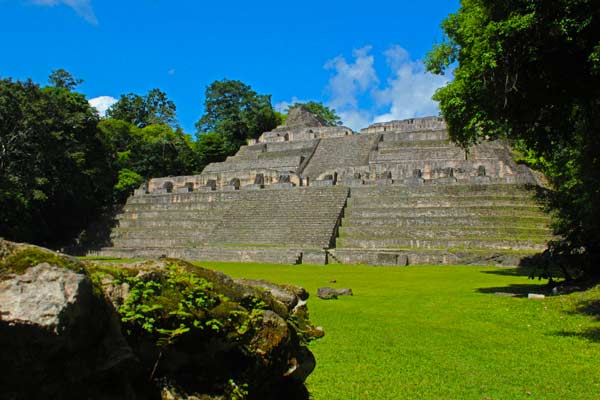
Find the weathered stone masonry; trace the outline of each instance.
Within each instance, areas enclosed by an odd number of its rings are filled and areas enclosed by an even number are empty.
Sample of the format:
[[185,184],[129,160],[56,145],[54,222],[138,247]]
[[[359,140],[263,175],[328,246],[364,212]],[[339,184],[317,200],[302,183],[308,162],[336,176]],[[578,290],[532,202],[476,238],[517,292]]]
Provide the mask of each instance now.
[[548,220],[532,198],[531,188],[539,183],[529,169],[514,162],[507,145],[500,142],[485,142],[473,147],[468,154],[449,141],[444,120],[434,117],[375,124],[356,134],[346,127],[330,127],[300,107],[289,116],[287,124],[264,134],[224,162],[211,164],[198,176],[168,177],[153,179],[129,199],[113,233],[113,247],[103,249],[102,254],[134,257],[167,255],[199,260],[255,261],[281,263],[362,263],[378,265],[403,265],[419,263],[491,263],[514,264],[523,256],[543,249],[549,237]]

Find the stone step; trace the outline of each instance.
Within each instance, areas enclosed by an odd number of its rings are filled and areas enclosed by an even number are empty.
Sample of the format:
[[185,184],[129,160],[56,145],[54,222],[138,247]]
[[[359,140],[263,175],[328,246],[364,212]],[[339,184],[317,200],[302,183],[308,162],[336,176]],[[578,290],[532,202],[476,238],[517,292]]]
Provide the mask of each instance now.
[[411,186],[397,185],[393,184],[384,186],[368,185],[352,188],[351,198],[380,196],[389,195],[395,196],[432,195],[451,195],[458,196],[467,195],[471,196],[476,195],[518,195],[522,193],[533,196],[535,191],[526,185],[506,184],[474,185],[466,185],[462,184],[450,185],[431,185]]
[[155,204],[149,203],[127,204],[123,209],[124,212],[131,212],[155,210],[173,210],[171,209],[184,210],[197,211],[209,213],[217,211],[225,205],[227,208],[232,206],[228,202],[227,204],[212,202],[210,203],[163,203]]
[[383,161],[390,160],[397,161],[420,160],[425,159],[429,161],[438,160],[453,160],[459,162],[464,161],[464,150],[455,147],[437,148],[396,147],[395,147],[393,148],[380,149],[376,156],[376,161]]
[[205,229],[199,229],[200,227],[193,229],[188,229],[180,228],[174,229],[171,227],[165,227],[149,229],[145,227],[139,228],[128,228],[118,227],[112,231],[110,237],[113,238],[125,239],[132,238],[140,239],[147,238],[155,239],[166,238],[178,239],[203,240],[209,236],[214,226],[212,226]]
[[393,226],[364,226],[360,227],[340,227],[340,237],[357,239],[380,238],[416,238],[441,239],[466,238],[464,237],[476,238],[480,237],[509,239],[513,238],[526,239],[539,239],[548,240],[553,238],[548,229],[515,228],[493,227],[495,226],[484,227],[464,226],[452,227],[448,226],[424,227],[413,226],[406,229],[399,229]]
[[116,238],[111,241],[115,247],[139,248],[148,247],[164,248],[177,247],[194,247],[201,246],[205,241],[201,239],[196,239],[172,237],[164,238],[166,237],[160,237],[156,238]]
[[446,130],[436,130],[413,132],[406,132],[392,131],[388,130],[388,131],[383,132],[383,142],[407,142],[430,141],[448,141],[448,134]]
[[204,220],[219,220],[224,213],[203,213],[196,211],[174,210],[158,210],[156,211],[130,212],[119,214],[116,217],[119,221],[124,220],[144,220],[167,219],[167,220],[174,219],[179,220],[188,218],[195,220],[201,219]]
[[483,249],[506,250],[536,250],[543,251],[547,246],[546,242],[540,241],[540,242],[528,240],[497,240],[493,239],[487,240],[483,238],[477,239],[468,239],[462,240],[458,238],[454,240],[450,239],[369,239],[337,238],[337,248],[384,248],[388,249],[401,248],[440,249],[456,248],[465,249]]
[[440,207],[520,207],[527,206],[541,208],[534,200],[526,198],[521,199],[501,198],[483,198],[479,199],[455,197],[457,198],[447,198],[449,199],[420,197],[416,198],[395,198],[391,197],[383,198],[379,197],[375,203],[372,199],[361,198],[359,199],[354,198],[348,200],[348,208],[357,209],[368,208],[399,208],[412,207],[417,208]]
[[170,238],[158,237],[151,238],[147,237],[139,238],[116,238],[112,239],[112,244],[116,247],[138,248],[149,247],[161,248],[180,247],[196,247],[210,245],[233,245],[244,246],[271,245],[280,247],[291,246],[306,246],[318,248],[322,248],[329,247],[329,237],[324,235],[320,237],[286,237],[284,241],[279,241],[279,237],[258,237],[257,235],[248,237],[230,237],[225,241],[207,240],[210,238],[180,238],[174,237]]
[[268,186],[261,190],[251,190],[221,191],[201,192],[197,191],[186,193],[174,193],[152,194],[137,196],[131,196],[126,203],[131,204],[152,202],[156,203],[161,202],[171,203],[186,202],[220,201],[235,200],[245,200],[265,198],[289,198],[292,191],[294,195],[301,196],[336,196],[348,190],[346,188],[333,186],[331,187],[306,187],[280,188],[273,188]]
[[342,227],[373,227],[374,229],[381,227],[384,229],[390,228],[403,229],[414,227],[491,227],[518,228],[549,229],[550,220],[549,216],[543,215],[532,217],[509,218],[505,217],[482,216],[466,218],[458,218],[451,216],[396,217],[385,216],[373,217],[365,217],[354,215],[347,215],[342,222]]
[[[127,202],[127,206],[135,206],[145,204],[166,204],[170,205],[177,204],[207,204],[207,208],[216,206],[220,203],[230,204],[234,202],[247,201],[255,201],[257,202],[267,200],[279,201],[298,202],[302,199],[313,199],[321,201],[328,201],[338,199],[339,192],[305,195],[299,188],[291,188],[286,190],[294,192],[299,191],[298,195],[299,199],[293,199],[295,193],[287,193],[284,195],[274,190],[264,188],[260,190],[243,190],[228,192],[211,192],[212,198],[208,195],[204,196],[188,196],[187,194],[173,195],[156,195],[136,196]],[[177,196],[172,198],[169,196]]]
[[244,171],[262,169],[275,169],[282,168],[294,170],[301,164],[301,156],[296,155],[294,156],[286,156],[270,159],[243,160],[235,161],[230,160],[223,162],[218,162],[207,165],[203,172],[208,173],[216,173],[234,171]]
[[147,230],[152,229],[198,229],[202,227],[214,227],[222,218],[202,219],[172,219],[168,220],[162,219],[135,219],[121,218],[116,229],[131,228],[135,228]]
[[[198,238],[212,236],[212,230],[219,227],[215,225],[205,229],[201,226],[189,229],[169,227],[164,227],[149,229],[145,227],[126,228],[122,227],[115,228],[111,233],[111,237],[126,238],[159,238],[163,237],[176,238]],[[234,233],[228,233],[228,237],[240,237],[243,235],[253,235],[250,237],[260,237],[275,236],[285,234],[292,236],[299,236],[300,234],[304,237],[321,237],[324,235],[331,235],[331,224],[315,223],[313,224],[304,224],[293,227],[283,226],[279,224],[266,225],[270,228],[266,232],[263,225],[259,228],[245,228],[236,230]]]
[[522,191],[518,191],[511,193],[477,192],[471,193],[467,192],[463,193],[451,193],[447,194],[432,192],[415,192],[399,190],[388,191],[384,185],[377,194],[377,188],[367,196],[363,195],[362,187],[358,191],[353,190],[348,200],[348,204],[364,202],[373,202],[373,194],[379,200],[383,200],[388,201],[392,200],[403,201],[422,201],[430,199],[436,201],[443,200],[468,201],[486,200],[490,201],[499,200],[511,200],[520,201],[537,202],[530,192]]
[[368,208],[355,209],[351,208],[346,210],[346,214],[347,218],[360,217],[387,217],[391,218],[398,217],[495,217],[512,217],[516,218],[525,217],[536,217],[542,215],[540,210],[536,207],[423,207],[419,208],[411,207],[404,207],[400,208],[379,208],[366,209]]
[[428,149],[451,148],[455,149],[457,147],[449,140],[430,140],[408,141],[385,141],[385,136],[383,141],[377,144],[378,150],[381,152],[389,150],[393,150],[399,148],[405,148]]
[[[239,209],[250,217],[261,215],[273,216],[273,211],[278,210],[282,215],[302,217],[301,216],[309,215],[324,217],[331,215],[337,215],[339,207],[343,204],[333,204],[322,207],[311,207],[308,205],[301,205],[295,204],[295,207],[287,207],[283,204],[278,204],[269,209],[265,208],[264,205],[252,204],[241,204]],[[150,218],[154,218],[160,215],[174,215],[179,214],[197,218],[198,219],[206,217],[214,219],[218,216],[226,215],[234,211],[230,209],[225,209],[221,210],[217,209],[212,211],[180,209],[176,207],[163,209],[135,210],[128,210],[121,214],[116,215],[119,218],[137,218],[141,217]]]

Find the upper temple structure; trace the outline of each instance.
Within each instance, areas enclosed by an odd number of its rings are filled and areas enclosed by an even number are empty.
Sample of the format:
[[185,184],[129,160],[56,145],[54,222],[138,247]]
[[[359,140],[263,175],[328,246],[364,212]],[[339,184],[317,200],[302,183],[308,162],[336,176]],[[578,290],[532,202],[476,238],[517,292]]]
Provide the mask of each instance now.
[[286,124],[263,134],[223,162],[208,165],[201,175],[153,178],[129,198],[112,234],[112,246],[103,249],[100,254],[126,257],[173,256],[196,260],[244,261],[327,264],[333,262],[384,265],[404,265],[420,263],[482,263],[515,264],[524,256],[544,249],[550,235],[548,220],[533,199],[531,189],[538,185],[537,177],[525,166],[516,164],[507,145],[502,142],[482,142],[466,152],[449,141],[445,122],[439,116],[373,124],[357,133],[346,127],[330,126],[301,106],[290,111]]

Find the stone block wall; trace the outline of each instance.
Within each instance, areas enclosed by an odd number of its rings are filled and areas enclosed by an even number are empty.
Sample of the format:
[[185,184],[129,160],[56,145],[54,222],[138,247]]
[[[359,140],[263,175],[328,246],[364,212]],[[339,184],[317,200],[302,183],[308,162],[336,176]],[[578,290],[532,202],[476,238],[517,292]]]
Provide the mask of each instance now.
[[373,124],[367,128],[361,129],[361,134],[379,133],[391,131],[396,132],[418,132],[432,130],[444,130],[448,127],[442,117],[426,117],[424,118],[415,118],[397,121],[393,121]]
[[300,141],[304,141],[318,139],[345,137],[354,135],[354,132],[350,128],[338,126],[331,127],[313,127],[285,128],[277,129],[273,131],[263,133],[259,138],[257,142],[260,143],[276,143]]

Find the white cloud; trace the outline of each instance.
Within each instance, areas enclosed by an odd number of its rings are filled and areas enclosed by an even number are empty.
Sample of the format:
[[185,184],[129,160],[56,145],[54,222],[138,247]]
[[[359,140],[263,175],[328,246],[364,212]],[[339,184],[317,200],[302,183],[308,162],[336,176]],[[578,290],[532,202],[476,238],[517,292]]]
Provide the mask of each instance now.
[[72,8],[79,16],[83,18],[88,22],[93,25],[98,25],[98,20],[95,14],[91,4],[91,0],[31,0],[33,4],[45,6],[56,6],[62,4],[64,4]]
[[352,109],[345,111],[335,111],[341,117],[339,118],[343,121],[343,125],[351,128],[356,131],[358,131],[362,128],[367,127],[371,122],[371,116],[369,112],[365,110]]
[[367,90],[371,87],[378,84],[379,80],[376,72],[374,68],[374,57],[369,54],[371,47],[367,46],[360,49],[353,50],[354,62],[348,63],[344,57],[340,56],[336,57],[325,64],[325,68],[334,71],[334,75],[330,78],[327,89],[331,94],[331,100],[328,104],[342,112],[358,107],[358,101],[357,96]]
[[394,45],[384,52],[387,67],[391,73],[385,83],[381,86],[379,77],[375,67],[375,57],[370,54],[372,48],[368,46],[353,51],[353,60],[348,61],[342,56],[336,57],[326,63],[324,68],[335,71],[330,78],[327,87],[330,97],[327,105],[335,109],[340,116],[344,124],[356,130],[368,126],[370,123],[439,114],[438,105],[431,98],[436,89],[444,85],[447,81],[447,77],[434,75],[426,72],[423,63],[419,61],[412,60],[408,52],[400,46]]
[[110,96],[98,96],[100,97],[93,98],[88,100],[89,104],[97,110],[102,117],[104,116],[109,107],[116,103],[118,100]]
[[374,122],[381,122],[396,119],[400,119],[439,114],[438,104],[431,98],[438,88],[446,84],[448,80],[446,76],[435,75],[426,71],[424,65],[421,61],[413,61],[406,50],[397,45],[392,47],[385,52],[387,64],[392,69],[392,76],[387,81],[387,86],[374,92],[374,98],[377,105],[387,108],[387,112],[374,118]]

